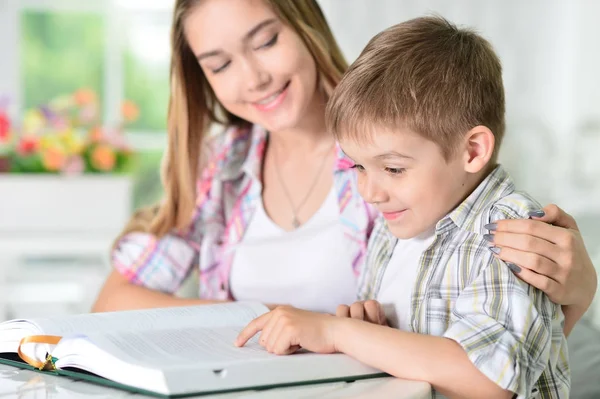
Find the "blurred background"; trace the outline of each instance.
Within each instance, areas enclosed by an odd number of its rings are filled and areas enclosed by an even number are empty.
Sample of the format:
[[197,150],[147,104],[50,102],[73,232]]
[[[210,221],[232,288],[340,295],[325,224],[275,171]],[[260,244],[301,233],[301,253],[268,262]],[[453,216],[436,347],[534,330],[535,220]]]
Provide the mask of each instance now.
[[[107,258],[110,245],[134,208],[156,202],[160,197],[159,164],[166,140],[165,131],[169,84],[169,32],[173,0],[0,0],[0,254],[0,319],[87,311],[109,269]],[[555,202],[576,217],[596,266],[600,268],[600,143],[600,52],[598,48],[600,3],[584,0],[477,1],[473,0],[320,0],[321,5],[349,62],[355,59],[371,36],[391,25],[427,13],[437,13],[456,23],[473,27],[490,40],[502,59],[507,97],[507,134],[500,157],[520,186],[536,196],[543,203]],[[19,162],[7,165],[11,153],[19,155]],[[596,306],[596,320],[600,326],[600,306]],[[53,133],[40,140],[37,132]]]

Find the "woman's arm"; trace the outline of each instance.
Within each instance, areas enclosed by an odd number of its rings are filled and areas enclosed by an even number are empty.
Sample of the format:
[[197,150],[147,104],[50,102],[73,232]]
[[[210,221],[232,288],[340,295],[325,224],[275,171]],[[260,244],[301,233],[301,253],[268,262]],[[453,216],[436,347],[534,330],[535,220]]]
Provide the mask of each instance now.
[[576,223],[571,216],[555,205],[547,205],[537,216],[533,214],[531,220],[502,220],[489,227],[494,233],[493,245],[500,248],[499,258],[518,267],[512,269],[516,275],[529,284],[542,290],[556,303],[562,305],[565,316],[564,332],[567,336],[573,327],[586,311],[592,302],[597,288],[597,275]]
[[103,287],[92,309],[93,312],[100,312],[152,308],[198,305],[217,303],[223,301],[178,298],[172,295],[153,290],[142,286],[136,286],[131,283],[119,272],[115,270],[110,274]]

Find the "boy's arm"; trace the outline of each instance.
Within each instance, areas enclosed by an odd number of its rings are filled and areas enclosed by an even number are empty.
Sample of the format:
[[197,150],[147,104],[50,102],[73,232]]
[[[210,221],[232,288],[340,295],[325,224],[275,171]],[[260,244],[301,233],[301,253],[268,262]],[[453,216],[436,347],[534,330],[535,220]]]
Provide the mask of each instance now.
[[410,333],[356,319],[320,314],[284,306],[276,309],[257,318],[244,328],[234,344],[242,347],[251,337],[260,332],[259,343],[272,353],[283,355],[293,353],[301,347],[310,351],[320,353],[328,353],[341,352],[346,353],[361,361],[396,377],[429,382],[438,390],[450,398],[509,398],[513,396],[512,392],[504,390],[490,380],[473,365],[462,348],[455,342],[446,338]]
[[372,366],[397,377],[414,380],[427,381],[437,390],[444,395],[451,398],[511,398],[513,393],[500,387],[488,378],[475,367],[461,346],[454,341],[447,338],[411,333],[354,319],[338,319],[335,331],[335,339],[336,349]]

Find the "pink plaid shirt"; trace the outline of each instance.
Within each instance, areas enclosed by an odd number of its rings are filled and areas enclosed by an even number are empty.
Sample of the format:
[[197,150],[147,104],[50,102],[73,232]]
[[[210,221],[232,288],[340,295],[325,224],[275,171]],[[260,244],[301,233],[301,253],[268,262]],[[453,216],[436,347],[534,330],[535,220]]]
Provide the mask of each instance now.
[[[262,185],[260,179],[267,134],[261,127],[255,125],[251,129],[230,128],[216,140],[212,158],[199,179],[197,205],[191,226],[186,234],[171,233],[160,239],[145,233],[131,233],[121,240],[112,254],[112,262],[115,268],[132,283],[168,293],[175,292],[194,267],[199,267],[199,297],[205,299],[230,299],[229,278],[235,247],[242,239],[261,197]],[[376,211],[361,198],[357,190],[355,172],[351,169],[352,163],[336,145],[337,160],[333,172],[340,213],[339,217],[344,230],[344,235],[353,251],[353,262],[351,266],[357,278],[364,262],[368,239],[373,228]]]

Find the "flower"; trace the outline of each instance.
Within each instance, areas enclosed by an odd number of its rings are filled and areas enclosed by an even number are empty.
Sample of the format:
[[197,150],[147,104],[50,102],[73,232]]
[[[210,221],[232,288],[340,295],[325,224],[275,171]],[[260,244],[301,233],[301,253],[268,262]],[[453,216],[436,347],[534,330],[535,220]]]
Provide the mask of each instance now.
[[39,139],[35,136],[23,136],[19,141],[17,147],[17,153],[22,156],[28,156],[34,154],[38,150],[39,146]]
[[80,155],[84,150],[85,144],[82,138],[73,132],[73,130],[68,130],[61,133],[60,138],[63,145],[65,149],[68,154],[75,154]]
[[42,152],[41,159],[42,157],[42,164],[47,170],[52,172],[56,172],[62,169],[65,165],[67,161],[66,155],[63,149],[57,146],[51,147]]
[[98,117],[98,110],[96,104],[92,103],[85,106],[80,110],[79,117],[80,122],[84,124],[88,124],[92,123],[96,121]]
[[85,162],[81,156],[77,155],[72,157],[68,159],[61,170],[64,174],[69,175],[77,175],[83,173],[85,170]]
[[127,170],[134,153],[130,149],[122,131],[125,124],[139,116],[139,110],[133,102],[126,102],[121,110],[123,122],[114,127],[101,125],[98,116],[99,107],[96,94],[92,90],[83,88],[71,94],[58,97],[43,105],[26,111],[23,116],[20,131],[11,130],[12,124],[0,103],[0,172],[21,173],[53,173],[76,174],[89,172],[98,173],[119,173]]
[[109,146],[105,144],[99,144],[92,150],[91,155],[91,163],[94,168],[101,171],[108,171],[112,169],[115,165],[116,161],[116,155],[113,149]]
[[22,128],[26,134],[37,133],[43,128],[46,123],[46,119],[43,112],[39,109],[33,109],[25,112]]
[[1,111],[0,112],[0,142],[7,142],[10,138],[10,132],[11,124],[7,114]]
[[121,109],[123,119],[127,122],[134,122],[139,116],[139,109],[136,104],[131,101],[127,100],[123,102]]
[[73,95],[74,100],[77,105],[81,106],[96,102],[96,96],[93,90],[87,88],[83,88],[76,91]]
[[104,136],[104,134],[101,128],[102,127],[96,126],[89,131],[88,136],[88,140],[92,143],[98,143],[102,141]]

